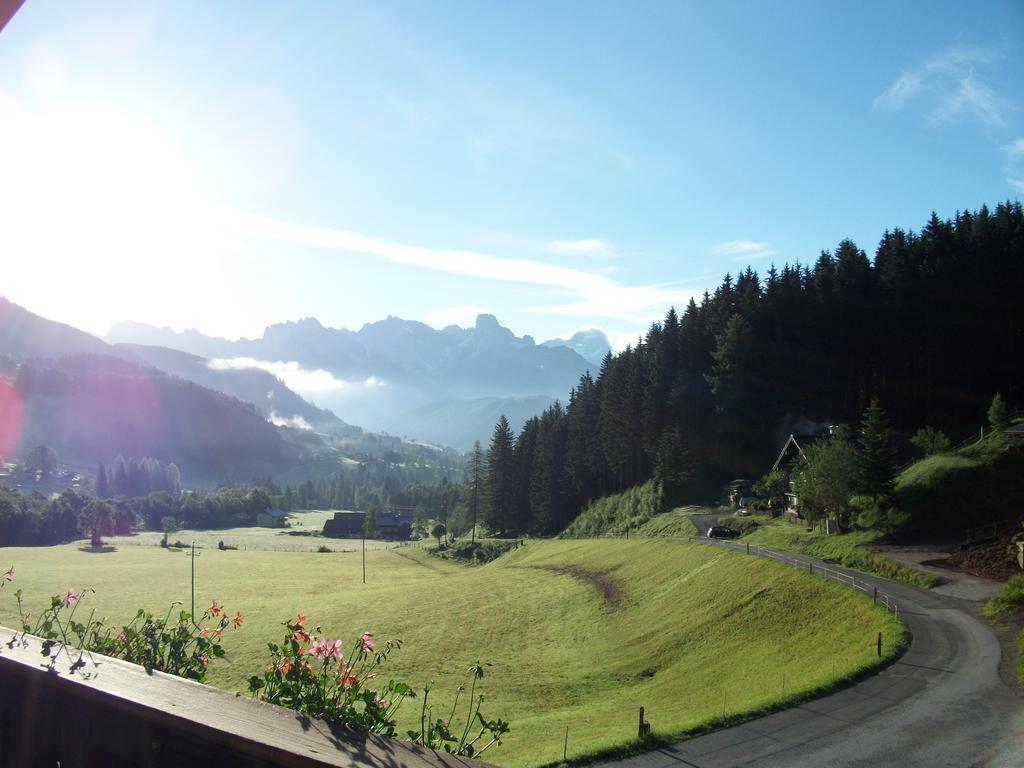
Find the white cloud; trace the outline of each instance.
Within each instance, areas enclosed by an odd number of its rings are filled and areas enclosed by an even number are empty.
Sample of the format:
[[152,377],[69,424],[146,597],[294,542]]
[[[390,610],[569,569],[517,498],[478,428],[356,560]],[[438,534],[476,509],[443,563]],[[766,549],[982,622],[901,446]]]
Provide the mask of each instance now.
[[428,314],[425,318],[425,322],[435,328],[442,329],[447,326],[454,325],[464,326],[472,325],[478,315],[494,313],[491,305],[482,306],[471,304],[450,307]]
[[957,43],[929,59],[916,69],[904,72],[874,100],[874,107],[899,110],[912,101],[921,100],[927,104],[927,116],[935,122],[950,122],[966,119],[974,119],[987,125],[1003,125],[1009,112],[1017,110],[1013,103],[1000,95],[979,77],[976,70],[995,61],[997,57],[995,50],[983,48],[970,48]]
[[770,243],[761,241],[745,240],[740,239],[721,243],[712,247],[712,252],[718,255],[731,257],[739,261],[764,258],[777,254],[778,250],[772,247]]
[[604,275],[528,259],[507,258],[471,251],[413,245],[327,227],[313,227],[265,218],[228,209],[221,209],[221,221],[228,230],[237,234],[268,238],[303,245],[378,256],[396,263],[487,280],[527,284],[553,289],[571,297],[571,302],[527,308],[531,312],[590,317],[605,317],[644,323],[667,310],[670,305],[683,306],[693,293],[657,286],[627,286]]
[[320,369],[305,369],[297,361],[266,361],[245,357],[215,358],[208,361],[208,366],[215,370],[229,370],[258,369],[267,371],[283,381],[289,388],[299,392],[335,392],[343,390],[351,386],[349,382],[335,377],[327,371]]
[[1011,142],[1005,146],[1005,151],[1011,158],[1024,157],[1024,137],[1023,137]]
[[1019,179],[1007,177],[1006,182],[1017,191],[1024,194],[1024,179]]
[[547,250],[556,253],[577,255],[584,254],[606,253],[612,250],[614,246],[610,241],[598,238],[590,238],[592,239],[569,240],[558,240],[552,241],[546,244]]
[[292,417],[281,417],[272,411],[268,420],[276,426],[284,426],[296,428],[303,430],[312,431],[312,425],[300,415],[296,415]]

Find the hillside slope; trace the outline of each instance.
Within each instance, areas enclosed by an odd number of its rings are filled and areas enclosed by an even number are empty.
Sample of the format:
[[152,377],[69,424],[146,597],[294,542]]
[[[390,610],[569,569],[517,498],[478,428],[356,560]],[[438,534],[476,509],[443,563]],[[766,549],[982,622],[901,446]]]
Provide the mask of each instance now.
[[1009,444],[1002,434],[992,433],[985,438],[952,452],[930,456],[904,469],[896,478],[895,489],[897,503],[909,516],[906,532],[931,536],[953,535],[990,522],[1008,520],[1023,515],[1016,501],[1024,497],[1024,446]]
[[274,375],[258,368],[224,369],[212,367],[207,359],[171,348],[126,344],[118,344],[115,348],[164,372],[224,393],[243,401],[253,403],[265,417],[276,423],[310,428],[343,436],[355,436],[361,433],[360,429],[347,424],[329,411],[317,407],[299,396]]
[[[446,716],[455,688],[466,681],[465,670],[478,660],[488,664],[483,682],[485,716],[509,719],[513,728],[502,748],[486,755],[487,761],[516,767],[561,762],[566,727],[569,757],[635,743],[637,706],[644,705],[656,735],[670,737],[743,712],[769,707],[786,698],[827,686],[839,679],[878,662],[872,644],[876,631],[884,631],[886,654],[893,652],[903,635],[891,618],[867,599],[830,582],[774,562],[705,546],[646,539],[625,541],[534,541],[486,566],[469,567],[440,560],[414,548],[370,551],[366,557],[367,584],[362,585],[360,555],[205,550],[198,601],[215,599],[245,614],[245,627],[224,642],[230,662],[211,665],[212,682],[230,690],[245,690],[246,679],[267,664],[266,642],[280,638],[282,619],[300,611],[332,637],[349,639],[368,628],[379,639],[402,638],[403,646],[388,665],[388,675],[417,686],[433,681],[434,716]],[[139,605],[154,609],[187,595],[187,564],[156,547],[128,547],[101,559],[70,546],[41,549],[0,549],[3,564],[16,564],[21,588],[36,601],[67,589],[67,573],[98,590],[88,600],[101,616],[130,618]],[[237,578],[240,570],[274,574],[274,590]],[[419,722],[418,700],[404,710],[402,729]],[[15,619],[13,604],[0,600],[0,624]]]
[[78,355],[44,363],[21,363],[14,378],[23,413],[16,449],[17,456],[40,444],[52,446],[67,462],[86,466],[111,462],[119,454],[130,457],[151,457],[178,464],[186,482],[216,481],[228,478],[248,479],[259,474],[273,473],[300,459],[300,450],[286,443],[276,428],[262,417],[254,406],[190,382],[108,356]]

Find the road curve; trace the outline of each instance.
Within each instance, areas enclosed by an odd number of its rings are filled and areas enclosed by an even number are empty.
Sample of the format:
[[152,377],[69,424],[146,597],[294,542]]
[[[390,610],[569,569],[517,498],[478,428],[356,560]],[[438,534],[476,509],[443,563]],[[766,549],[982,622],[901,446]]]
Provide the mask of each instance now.
[[[959,607],[963,603],[909,586],[858,573],[855,577],[893,596],[899,603],[899,613],[912,632],[911,645],[902,658],[879,673],[834,694],[704,736],[605,765],[627,768],[732,768],[739,765],[766,768],[876,768],[889,765],[904,768],[967,768],[971,767],[1016,768],[1024,765],[1024,702],[1001,681],[998,670],[1002,651],[997,638],[986,626]],[[834,570],[856,573],[806,558],[797,559]]]

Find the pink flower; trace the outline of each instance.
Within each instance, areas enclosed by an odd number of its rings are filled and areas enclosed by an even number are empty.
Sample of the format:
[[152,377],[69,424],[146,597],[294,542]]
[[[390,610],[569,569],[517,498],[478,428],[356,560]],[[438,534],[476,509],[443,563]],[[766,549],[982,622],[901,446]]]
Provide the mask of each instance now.
[[4,573],[2,578],[7,581],[13,581],[15,578],[15,568],[13,565]]
[[204,668],[208,667],[209,661],[209,656],[206,654],[202,654],[200,661],[201,661],[202,665]]
[[223,610],[223,605],[218,604],[215,599],[211,603],[211,605],[209,609],[209,613],[214,616],[220,614]]
[[240,612],[236,611],[236,616],[232,619],[232,623],[235,628],[239,628],[244,622],[243,618]]
[[74,604],[78,602],[80,598],[79,592],[72,588],[67,591],[65,599],[65,603],[69,606]]
[[320,637],[313,641],[313,642],[309,649],[310,654],[317,658],[322,658],[326,655],[325,650],[327,641],[325,637]]
[[116,637],[116,638],[119,642],[126,643],[127,641],[127,637],[125,633],[123,632],[119,632]]
[[207,627],[203,627],[200,633],[202,637],[206,638],[210,637],[211,633],[210,629]]
[[364,654],[368,653],[374,649],[374,642],[372,639],[372,633],[364,632],[361,638],[361,649]]
[[312,644],[309,649],[309,653],[315,657],[325,659],[332,658],[342,659],[342,642],[339,640],[331,640],[325,637],[318,637]]
[[290,671],[292,669],[292,665],[291,661],[288,657],[284,657],[281,662],[277,665],[276,669],[283,674],[287,675]]

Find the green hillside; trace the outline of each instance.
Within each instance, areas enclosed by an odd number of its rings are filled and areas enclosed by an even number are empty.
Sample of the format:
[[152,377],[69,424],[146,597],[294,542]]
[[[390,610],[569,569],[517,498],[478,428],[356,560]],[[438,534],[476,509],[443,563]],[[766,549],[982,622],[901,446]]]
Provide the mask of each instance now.
[[[473,661],[489,662],[484,713],[511,720],[513,730],[502,748],[487,757],[500,765],[526,766],[561,761],[565,729],[569,728],[568,757],[634,744],[638,706],[645,706],[656,736],[672,737],[827,686],[834,681],[878,662],[872,649],[876,632],[884,631],[888,656],[904,638],[893,619],[856,593],[778,563],[705,546],[652,539],[621,540],[532,542],[486,566],[472,568],[433,558],[413,547],[367,553],[367,585],[360,584],[360,555],[204,550],[198,561],[197,604],[205,607],[213,597],[245,615],[245,627],[224,642],[230,661],[212,667],[212,683],[233,690],[243,690],[246,678],[265,664],[266,642],[278,639],[281,620],[302,612],[332,636],[350,638],[365,630],[405,641],[390,670],[416,686],[434,680],[438,706],[447,700]],[[140,606],[158,610],[174,598],[188,601],[189,557],[153,547],[126,547],[110,554],[91,554],[70,546],[0,550],[0,565],[17,565],[17,583],[35,612],[49,596],[73,586],[97,588],[84,604],[111,618],[126,619]],[[0,623],[10,626],[16,617],[10,589],[0,595]],[[238,579],[239,571],[274,575],[265,579]],[[407,719],[416,715],[415,704],[405,711]]]
[[928,457],[909,466],[897,476],[895,484],[896,499],[900,508],[909,514],[908,530],[916,533],[931,534],[957,533],[992,521],[1005,520],[1020,512],[1015,502],[1024,496],[1024,449],[1009,445],[1002,434],[994,433],[981,440],[951,452]]

